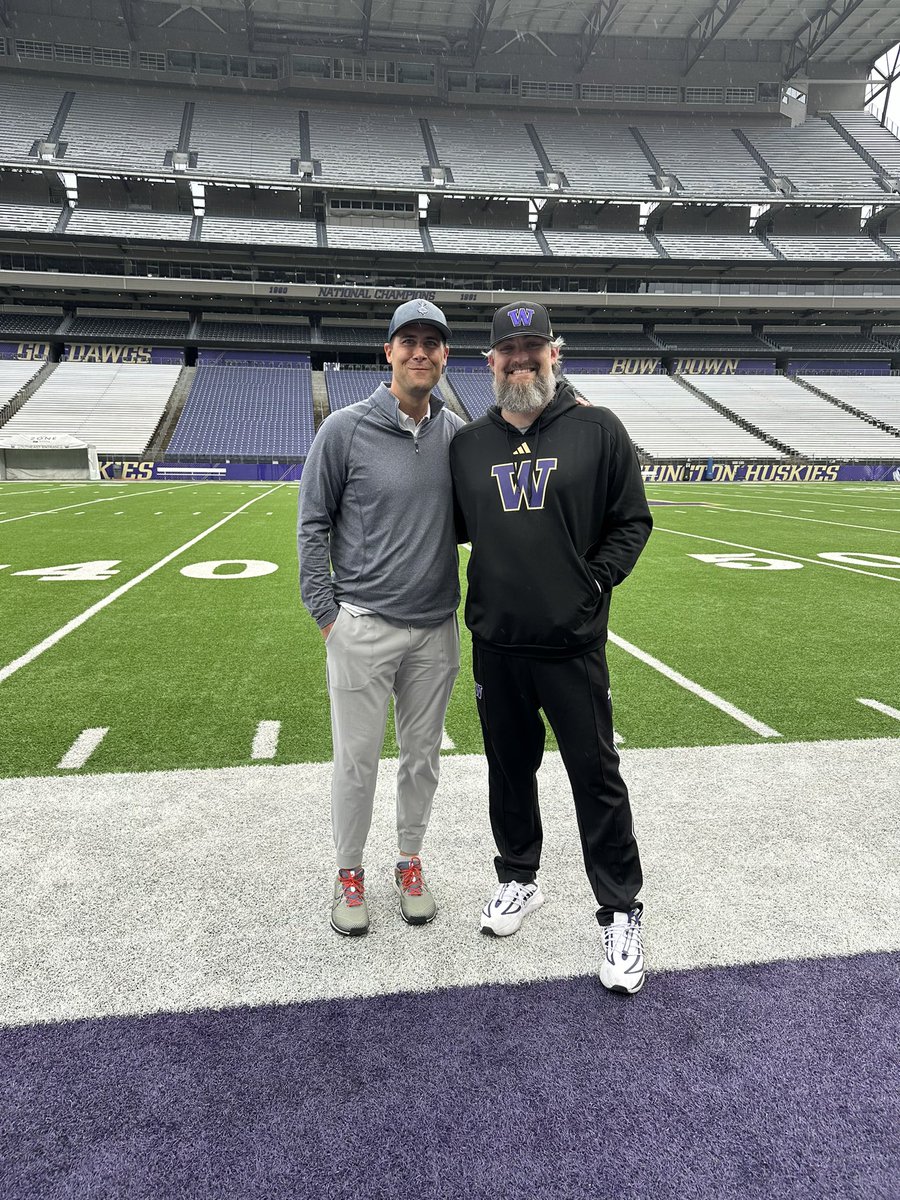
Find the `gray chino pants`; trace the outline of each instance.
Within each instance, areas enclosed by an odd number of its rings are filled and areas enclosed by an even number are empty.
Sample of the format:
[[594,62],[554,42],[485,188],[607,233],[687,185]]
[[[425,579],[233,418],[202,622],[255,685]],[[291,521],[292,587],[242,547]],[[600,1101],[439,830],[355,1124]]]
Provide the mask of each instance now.
[[438,626],[423,628],[394,625],[375,615],[353,616],[342,608],[326,641],[327,679],[330,698],[334,761],[332,789],[332,819],[338,868],[360,867],[372,817],[375,786],[390,697],[394,695],[396,732],[399,751],[397,786],[397,847],[412,854],[421,850],[438,781],[440,751],[445,714],[459,666],[459,634],[456,614]]

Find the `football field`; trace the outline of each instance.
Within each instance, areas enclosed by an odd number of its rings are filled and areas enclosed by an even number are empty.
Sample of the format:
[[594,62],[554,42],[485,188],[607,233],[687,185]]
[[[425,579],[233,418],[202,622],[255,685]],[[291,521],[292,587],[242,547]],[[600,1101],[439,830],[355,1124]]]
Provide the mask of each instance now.
[[[331,754],[322,637],[299,603],[295,538],[297,485],[233,485],[214,483],[0,484],[0,717],[3,729],[0,775],[138,771],[326,761]],[[656,529],[634,573],[613,598],[609,654],[617,733],[628,749],[900,736],[900,489],[895,485],[688,485],[649,486]],[[478,753],[482,747],[474,704],[468,643],[463,631],[463,666],[446,721],[445,753]],[[397,753],[389,727],[384,754]]]

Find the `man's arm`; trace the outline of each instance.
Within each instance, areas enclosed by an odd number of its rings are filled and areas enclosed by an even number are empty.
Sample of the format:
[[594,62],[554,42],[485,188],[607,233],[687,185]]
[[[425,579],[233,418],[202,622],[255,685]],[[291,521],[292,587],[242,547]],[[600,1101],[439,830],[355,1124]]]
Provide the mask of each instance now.
[[301,596],[304,604],[326,638],[339,612],[339,607],[335,599],[330,566],[330,536],[338,515],[346,477],[346,461],[343,441],[336,426],[327,418],[316,435],[302,473],[299,494],[298,527],[298,549]]
[[617,421],[618,428],[613,442],[611,467],[607,499],[607,506],[600,539],[588,550],[585,558],[602,591],[607,593],[629,575],[649,537],[652,527],[652,519],[646,497],[637,455],[624,427]]

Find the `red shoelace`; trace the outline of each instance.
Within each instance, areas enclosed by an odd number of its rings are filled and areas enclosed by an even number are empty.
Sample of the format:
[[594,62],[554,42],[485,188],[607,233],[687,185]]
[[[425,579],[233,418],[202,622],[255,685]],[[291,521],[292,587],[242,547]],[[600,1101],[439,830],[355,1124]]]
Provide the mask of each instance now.
[[400,885],[403,892],[412,896],[422,896],[422,890],[421,866],[418,859],[409,860],[408,866],[399,872]]
[[356,907],[361,905],[365,892],[363,877],[349,871],[346,875],[341,874],[341,882],[345,901],[348,907]]

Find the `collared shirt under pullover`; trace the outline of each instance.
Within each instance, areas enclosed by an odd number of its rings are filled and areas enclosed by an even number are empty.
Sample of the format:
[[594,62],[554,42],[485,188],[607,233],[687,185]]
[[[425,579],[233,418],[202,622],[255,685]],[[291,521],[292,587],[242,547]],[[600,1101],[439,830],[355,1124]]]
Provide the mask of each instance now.
[[321,629],[335,620],[342,602],[365,608],[389,620],[416,626],[431,626],[448,619],[459,603],[458,563],[449,468],[449,443],[464,422],[432,394],[429,416],[418,425],[415,434],[401,424],[397,398],[382,384],[369,398],[328,415],[318,431],[302,473],[299,497],[298,543],[302,600]]

